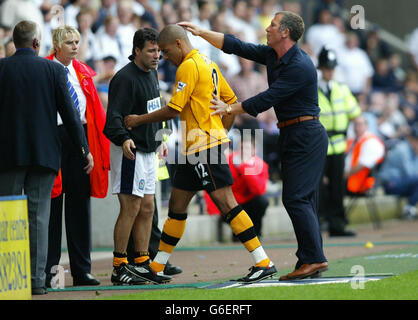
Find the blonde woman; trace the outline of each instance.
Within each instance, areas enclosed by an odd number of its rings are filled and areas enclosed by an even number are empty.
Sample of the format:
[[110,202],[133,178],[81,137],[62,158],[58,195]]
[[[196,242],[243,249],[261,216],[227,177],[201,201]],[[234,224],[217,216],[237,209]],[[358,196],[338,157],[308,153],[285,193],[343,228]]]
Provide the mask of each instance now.
[[97,285],[101,283],[91,275],[91,260],[90,256],[91,246],[91,219],[90,196],[101,198],[106,197],[108,186],[109,152],[109,142],[102,132],[105,124],[105,113],[92,78],[97,74],[91,68],[75,58],[79,54],[80,34],[76,29],[70,26],[61,26],[53,31],[53,44],[52,53],[46,58],[62,65],[66,71],[67,77],[67,86],[75,108],[83,125],[90,149],[95,161],[95,166],[90,175],[86,175],[83,170],[85,164],[77,158],[78,150],[73,144],[68,135],[59,116],[57,120],[59,135],[61,142],[61,174],[57,177],[52,194],[49,234],[48,259],[46,269],[48,287],[52,278],[51,269],[54,265],[58,265],[61,253],[61,237],[63,200],[65,194],[65,220],[67,241],[73,285]]

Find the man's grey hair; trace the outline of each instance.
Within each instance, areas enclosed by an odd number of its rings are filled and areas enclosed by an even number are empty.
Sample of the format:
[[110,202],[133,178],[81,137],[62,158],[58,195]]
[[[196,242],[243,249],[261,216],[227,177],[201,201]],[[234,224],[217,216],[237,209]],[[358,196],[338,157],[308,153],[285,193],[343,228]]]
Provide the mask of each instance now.
[[288,11],[282,11],[277,13],[276,14],[276,15],[280,14],[281,18],[279,30],[282,31],[286,31],[284,30],[289,29],[289,35],[291,39],[292,40],[296,42],[301,38],[304,32],[305,28],[303,20],[300,16],[292,12]]
[[41,40],[41,32],[39,26],[33,21],[24,20],[16,24],[13,31],[13,41],[16,48],[28,48],[32,47],[33,41],[34,39]]

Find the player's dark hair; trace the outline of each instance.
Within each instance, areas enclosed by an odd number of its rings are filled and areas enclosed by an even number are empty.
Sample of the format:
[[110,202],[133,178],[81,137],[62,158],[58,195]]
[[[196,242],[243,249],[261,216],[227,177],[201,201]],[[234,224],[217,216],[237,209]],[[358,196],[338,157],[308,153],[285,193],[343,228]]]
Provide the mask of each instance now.
[[157,43],[158,35],[159,35],[158,31],[152,28],[143,28],[137,30],[134,35],[133,42],[132,54],[129,58],[131,61],[135,59],[136,54],[135,53],[135,48],[139,48],[139,50],[141,50],[145,47],[146,41],[148,41],[152,43]]

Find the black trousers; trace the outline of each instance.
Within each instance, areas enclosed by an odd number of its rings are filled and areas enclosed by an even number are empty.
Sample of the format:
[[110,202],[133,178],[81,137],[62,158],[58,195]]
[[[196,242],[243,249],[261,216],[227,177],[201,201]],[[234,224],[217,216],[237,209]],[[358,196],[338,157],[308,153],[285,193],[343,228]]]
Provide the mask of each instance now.
[[322,174],[324,168],[328,145],[328,137],[325,129],[318,120],[310,120],[286,127],[281,129],[279,140],[279,150],[282,167],[283,191],[283,204],[292,222],[298,244],[296,255],[298,259],[297,265],[306,264],[318,263],[327,261],[324,254],[322,238],[318,216],[318,202],[319,184]]
[[344,176],[344,171],[345,153],[332,155],[327,156],[323,176],[320,185],[319,212],[321,217],[325,219],[328,223],[328,231],[343,231],[347,223],[343,202],[346,190]]
[[91,217],[90,194],[90,182],[89,177],[82,168],[86,165],[81,159],[78,152],[72,142],[64,126],[60,126],[59,131],[62,147],[62,161],[61,168],[63,189],[63,193],[58,197],[51,200],[51,211],[49,223],[48,254],[46,268],[45,272],[48,274],[54,265],[58,265],[61,255],[63,202],[65,202],[65,221],[68,253],[70,261],[70,266],[72,277],[91,272]]

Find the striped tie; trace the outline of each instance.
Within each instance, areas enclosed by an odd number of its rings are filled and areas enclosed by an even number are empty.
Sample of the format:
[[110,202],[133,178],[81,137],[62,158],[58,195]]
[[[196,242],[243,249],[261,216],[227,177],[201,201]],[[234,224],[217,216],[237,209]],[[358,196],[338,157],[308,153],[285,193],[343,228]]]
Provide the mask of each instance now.
[[69,70],[66,66],[65,69],[67,77],[67,84],[69,91],[71,97],[73,101],[75,107],[78,112],[79,116],[80,114],[79,102],[78,97],[74,88],[70,81],[68,76]]

